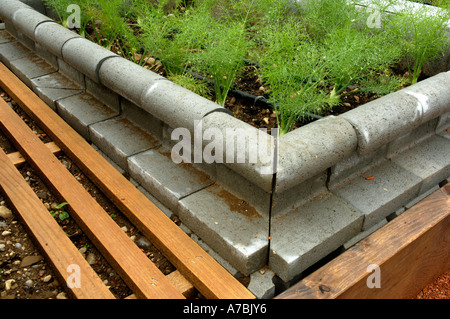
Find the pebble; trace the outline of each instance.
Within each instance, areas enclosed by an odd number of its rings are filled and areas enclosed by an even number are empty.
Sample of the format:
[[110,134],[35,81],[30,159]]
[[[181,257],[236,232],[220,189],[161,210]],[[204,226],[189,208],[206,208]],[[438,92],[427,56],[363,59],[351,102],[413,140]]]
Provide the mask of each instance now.
[[23,247],[21,243],[16,243],[15,246],[17,249],[22,249]]
[[46,283],[50,281],[52,278],[52,276],[50,275],[45,276],[42,280],[42,281]]
[[4,218],[5,219],[11,218],[13,215],[11,210],[6,207],[2,206],[0,206],[0,217]]
[[56,299],[67,299],[66,294],[65,292],[63,292],[59,293],[56,297]]
[[6,280],[5,283],[5,290],[10,290],[12,286],[15,282],[15,280],[13,279],[8,279],[10,280]]
[[11,231],[3,231],[2,234],[2,236],[8,236],[12,234]]
[[34,282],[30,279],[26,281],[25,284],[26,286],[31,287],[33,286]]
[[4,252],[6,249],[6,245],[4,244],[0,244],[0,251]]
[[144,237],[140,237],[137,241],[137,245],[141,248],[146,248],[150,247],[151,243]]
[[89,265],[91,265],[95,264],[96,260],[96,256],[92,253],[89,253],[86,258],[86,262],[87,261]]

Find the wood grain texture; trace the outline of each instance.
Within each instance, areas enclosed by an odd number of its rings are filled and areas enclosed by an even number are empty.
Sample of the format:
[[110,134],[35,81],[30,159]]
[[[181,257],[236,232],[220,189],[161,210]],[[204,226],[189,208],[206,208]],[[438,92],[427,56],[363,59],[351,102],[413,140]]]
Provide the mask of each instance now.
[[[24,164],[26,163],[26,159],[19,153],[21,152],[13,152],[15,153],[11,153],[7,154],[8,157],[13,164],[14,166],[19,167]],[[45,144],[53,154],[58,155],[61,151],[59,147],[53,142],[51,142]]]
[[[420,290],[450,268],[450,184],[447,184],[368,237],[364,239],[336,258],[283,293],[275,298],[280,299],[332,299],[336,298],[359,299],[402,299],[415,297]],[[367,268],[373,264],[379,266],[380,288],[368,288],[367,281],[372,282],[374,271]]]
[[0,189],[16,212],[19,218],[30,232],[43,253],[53,267],[60,280],[64,283],[71,282],[72,271],[69,266],[74,265],[78,266],[80,283],[79,287],[73,286],[68,289],[75,298],[82,299],[114,299],[113,295],[86,261],[45,207],[33,191],[2,150],[0,148]]
[[55,194],[59,194],[61,200],[66,201],[69,205],[69,213],[103,255],[139,298],[162,299],[185,298],[178,291],[138,247],[120,228],[108,214],[60,162],[56,157],[19,117],[6,102],[0,99],[0,127],[40,176],[43,181],[52,189]]
[[76,164],[128,218],[203,295],[207,298],[232,299],[255,299],[254,295],[248,290],[174,223],[153,203],[134,186],[97,152],[78,134],[3,65],[0,62],[0,85],[21,107],[58,145]]

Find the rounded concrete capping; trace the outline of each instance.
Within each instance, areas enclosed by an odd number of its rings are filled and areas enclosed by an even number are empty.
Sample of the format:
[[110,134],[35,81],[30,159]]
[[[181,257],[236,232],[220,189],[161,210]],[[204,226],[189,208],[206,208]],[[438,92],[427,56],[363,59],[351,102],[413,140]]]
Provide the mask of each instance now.
[[[139,106],[141,106],[141,100],[144,93],[153,85],[158,81],[166,80],[165,78],[155,73],[140,66],[133,62],[119,56],[107,58],[103,61],[98,69],[98,77],[100,83]],[[85,58],[89,60],[89,56]]]
[[275,192],[280,193],[289,189],[325,171],[334,165],[355,153],[358,141],[357,134],[352,125],[343,118],[333,116],[329,116],[299,128],[280,137],[279,141],[279,145],[276,183],[275,188]]
[[75,38],[81,38],[81,36],[74,32],[68,29],[53,21],[49,22],[45,22],[41,23],[36,27],[35,32],[35,39],[41,46],[49,51],[53,54],[62,59],[62,49],[65,43],[69,40]]
[[209,100],[162,77],[163,80],[154,82],[144,93],[139,104],[142,108],[173,128],[185,128],[194,133],[195,121],[203,120],[203,117],[218,110],[224,110],[226,109]]
[[62,57],[64,61],[97,83],[101,82],[100,81],[98,73],[102,62],[107,59],[113,57],[119,57],[118,55],[105,48],[98,45],[87,39],[79,37],[81,38],[73,38],[68,40],[62,47]]
[[46,22],[52,22],[53,20],[31,8],[21,8],[23,9],[16,10],[13,15],[12,20],[15,28],[33,40],[35,40],[35,30],[37,26],[41,23]]
[[252,183],[268,193],[272,193],[272,186],[274,175],[276,168],[276,138],[271,135],[267,134],[265,130],[258,129],[240,120],[225,112],[213,112],[204,117],[196,126],[196,134],[201,133],[204,161],[206,156],[214,152],[216,163],[222,163]]
[[3,0],[1,1],[0,10],[0,16],[8,20],[12,20],[13,18],[14,13],[18,10],[26,8],[28,9],[32,9],[31,7],[26,4],[19,1],[13,0]]
[[356,131],[358,136],[358,154],[362,156],[378,149],[382,146],[418,127],[422,121],[422,106],[416,97],[404,92],[394,92],[358,107],[339,116],[345,119],[352,124]]
[[427,122],[438,117],[444,113],[450,111],[450,72],[443,72],[427,79],[421,81],[412,86],[405,88],[400,91],[415,97],[422,106],[422,118],[421,123]]

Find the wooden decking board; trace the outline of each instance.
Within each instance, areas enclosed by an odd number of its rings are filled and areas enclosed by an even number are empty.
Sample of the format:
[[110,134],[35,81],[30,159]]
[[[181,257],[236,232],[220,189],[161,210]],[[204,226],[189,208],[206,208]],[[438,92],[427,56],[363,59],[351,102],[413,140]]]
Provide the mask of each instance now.
[[[23,164],[26,163],[26,159],[19,153],[21,152],[13,152],[15,153],[11,153],[7,154],[8,157],[13,164],[14,166],[19,167]],[[60,149],[54,142],[50,142],[45,144],[53,154],[57,155],[58,154],[62,151]]]
[[79,135],[3,65],[0,63],[0,85],[58,145],[76,164],[128,218],[201,293],[208,298],[231,299],[255,299],[254,295],[248,290],[186,234],[162,212],[144,195],[138,190]]
[[[402,299],[415,297],[419,291],[438,276],[450,269],[450,184],[447,184],[368,237],[364,239],[335,259],[275,298],[282,299],[332,299],[336,298],[359,299],[373,299],[377,298],[388,299]],[[375,271],[367,267],[372,264],[379,266],[380,288],[369,288],[366,281],[373,283]]]
[[166,299],[179,298],[185,298],[178,291],[137,246],[120,228],[95,200],[58,160],[50,150],[37,137],[5,101],[0,100],[0,127],[20,151],[27,160],[36,170],[47,184],[69,204],[70,214],[93,242],[109,262],[117,271],[139,298],[162,298]]
[[78,266],[80,277],[80,286],[76,287],[68,288],[75,298],[84,299],[114,299],[113,295],[79,252],[45,207],[2,150],[0,148],[0,188],[5,196],[14,208],[18,215],[39,245],[43,253],[45,254],[61,280],[65,283],[70,281],[72,275],[69,266],[74,265]]

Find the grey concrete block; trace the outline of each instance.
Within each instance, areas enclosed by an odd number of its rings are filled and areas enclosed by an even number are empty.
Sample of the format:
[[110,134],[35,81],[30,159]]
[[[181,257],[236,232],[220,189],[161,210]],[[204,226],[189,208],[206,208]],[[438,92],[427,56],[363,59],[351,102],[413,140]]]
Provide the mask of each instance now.
[[56,110],[56,101],[74,95],[79,94],[83,91],[81,87],[75,83],[59,72],[55,72],[50,74],[35,78],[31,80],[32,86],[33,91],[51,107]]
[[285,135],[280,138],[279,147],[277,173],[275,191],[280,193],[328,169],[338,162],[350,156],[355,152],[357,145],[357,136],[352,126],[345,120],[341,118],[332,116],[319,120],[297,129]]
[[128,159],[129,173],[135,180],[166,206],[173,211],[177,211],[178,203],[179,200],[214,183],[210,176],[197,169],[191,164],[175,164],[171,158],[171,150],[163,147],[159,147],[133,156]]
[[271,235],[269,266],[282,280],[288,281],[308,268],[338,248],[361,231],[363,216],[345,201],[329,192],[325,192],[320,196],[285,214],[272,218],[271,223]]
[[431,188],[427,190],[422,193],[416,198],[411,201],[405,205],[405,210],[407,210],[411,208],[430,195],[440,188],[439,185],[436,185]]
[[268,193],[272,192],[273,175],[276,168],[276,139],[272,136],[223,112],[213,112],[198,122],[192,135],[195,145],[199,145],[203,148],[199,159],[193,158],[196,162],[200,161],[208,163],[222,163],[229,168]]
[[0,61],[9,67],[11,61],[23,58],[29,56],[33,54],[34,53],[18,41],[13,41],[15,42],[9,42],[1,44],[0,45]]
[[397,165],[419,177],[423,180],[419,193],[420,194],[440,183],[443,180],[450,174],[450,141],[440,136],[433,136],[416,146],[392,158],[392,161]]
[[252,207],[217,185],[213,185],[207,188],[186,197],[179,202],[178,214],[181,221],[234,267],[246,276],[263,267],[267,261],[269,218],[260,214]]
[[62,55],[65,62],[66,62],[76,69],[81,72],[94,81],[98,83],[100,82],[98,75],[98,71],[102,62],[106,59],[112,57],[118,57],[118,55],[85,38],[74,38],[67,41],[62,48]]
[[87,140],[90,141],[89,130],[89,126],[95,123],[103,121],[119,115],[119,112],[107,106],[87,92],[65,98],[57,101],[56,104],[58,114],[67,122],[82,136]]
[[128,157],[147,150],[157,146],[161,143],[158,140],[128,119],[122,117],[118,117],[94,124],[89,127],[91,141],[95,144],[109,157],[124,170],[128,171],[128,166],[127,159]]
[[385,219],[382,219],[381,221],[373,226],[366,230],[361,232],[352,238],[343,245],[344,249],[348,249],[360,241],[364,239],[379,229],[387,224],[389,222]]
[[34,41],[35,39],[35,32],[34,34],[36,28],[40,23],[53,21],[45,15],[40,13],[33,9],[29,8],[23,8],[14,12],[12,19],[15,29],[23,33],[28,37]]
[[120,103],[120,99],[119,95],[105,87],[93,81],[89,78],[85,76],[86,91],[99,100],[104,104],[108,106],[115,111],[120,112],[121,110]]
[[420,190],[422,179],[419,177],[386,159],[377,166],[368,169],[352,176],[352,178],[343,180],[342,183],[330,186],[330,191],[336,195],[341,197],[365,215],[363,230],[366,230],[379,222],[384,218],[417,196]]
[[418,127],[422,122],[422,118],[423,110],[422,105],[416,97],[399,91],[384,96],[345,113],[339,116],[347,120],[352,124],[356,131],[358,136],[358,154],[364,155],[374,151],[384,145]]
[[17,38],[21,43],[22,44],[30,50],[33,51],[35,51],[35,42],[27,36],[22,33],[23,32],[17,31]]
[[225,111],[225,109],[217,104],[190,91],[168,80],[156,81],[148,86],[141,98],[139,105],[144,109],[174,128],[187,128],[191,133],[194,131],[195,121],[199,121],[207,114],[217,110]]
[[16,38],[11,35],[8,31],[4,30],[0,30],[0,44],[16,41]]
[[120,98],[120,108],[123,116],[129,119],[134,123],[141,127],[156,137],[156,138],[161,140],[162,138],[163,123],[158,119],[135,104],[124,98]]
[[275,273],[266,267],[258,271],[257,271],[250,275],[250,283],[247,288],[254,294],[256,298],[261,299],[272,299],[275,295],[275,285],[273,281],[274,277],[275,277]]
[[142,186],[138,185],[137,188],[142,193],[160,210],[169,218],[172,218],[175,214],[173,211],[168,208],[152,195],[144,188]]
[[40,57],[36,55],[31,55],[24,58],[16,60],[11,61],[10,65],[12,72],[22,80],[25,84],[31,88],[31,80],[37,77],[53,73],[57,71],[52,65],[48,64],[45,60]]
[[437,134],[441,134],[445,137],[450,138],[450,112],[449,112],[442,114],[439,119],[437,124],[436,131]]
[[58,65],[58,71],[67,77],[80,86],[80,87],[85,88],[85,78],[84,74],[80,72],[64,61],[58,57],[57,61]]
[[35,53],[44,59],[44,60],[55,68],[58,69],[59,67],[58,62],[58,58],[46,49],[36,42],[35,45]]
[[[115,92],[136,104],[141,105],[140,103],[143,95],[151,85],[159,81],[167,81],[165,78],[132,62],[121,57],[113,57],[105,60],[100,66],[98,73],[101,83],[110,89]],[[170,95],[166,91],[166,95]]]
[[56,56],[62,59],[62,49],[65,43],[69,40],[75,38],[80,38],[81,36],[74,32],[60,25],[55,22],[45,22],[38,25],[35,30],[35,37],[36,41],[44,48]]
[[[93,148],[104,158],[108,161],[108,163],[112,165],[119,173],[125,176],[127,173],[125,170],[120,167],[110,158],[101,150],[94,144],[91,144],[92,148]],[[129,181],[132,183],[134,183],[133,179]],[[135,186],[138,186],[136,182]]]

